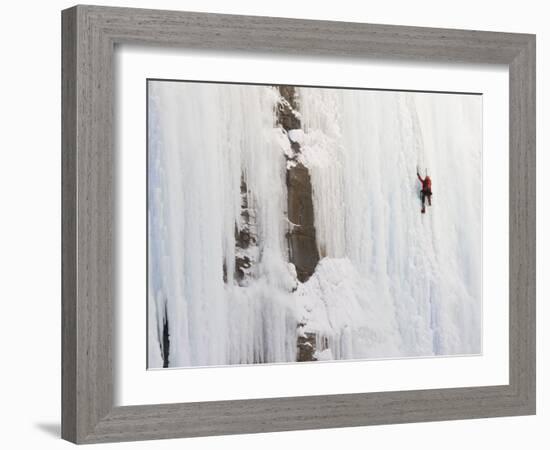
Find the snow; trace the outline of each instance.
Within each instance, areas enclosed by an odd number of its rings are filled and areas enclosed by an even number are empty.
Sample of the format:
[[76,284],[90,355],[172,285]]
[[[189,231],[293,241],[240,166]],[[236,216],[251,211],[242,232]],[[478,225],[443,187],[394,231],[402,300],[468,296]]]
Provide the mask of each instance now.
[[330,361],[335,359],[331,350],[330,349],[326,349],[321,351],[316,351],[314,354],[316,360],[321,361]]
[[[288,135],[276,125],[275,110],[281,99],[274,87],[175,82],[150,82],[149,96],[148,211],[149,231],[148,367],[162,367],[162,321],[166,310],[170,333],[170,367],[283,362],[295,361],[298,334],[311,333],[328,348],[316,348],[317,360],[468,354],[481,352],[481,98],[477,96],[327,89],[297,88],[302,130],[290,130]],[[310,169],[317,239],[321,258],[313,276],[303,284],[297,281],[295,268],[288,260],[286,233],[291,225],[286,218],[286,158],[291,154],[290,141],[302,145],[299,160]],[[249,208],[254,209],[258,246],[245,286],[240,286],[233,277],[236,256],[235,227],[241,228],[241,175],[247,180]],[[433,205],[421,216],[416,164],[424,171],[427,166],[433,182]]]
[[377,298],[374,284],[361,276],[349,258],[326,258],[320,261],[313,276],[305,283],[300,285],[296,293],[298,310],[302,312],[300,321],[306,324],[304,332],[316,333],[318,343],[327,337],[334,359],[348,359],[401,356],[393,311],[387,307],[387,298]]
[[291,142],[295,142],[300,144],[303,142],[304,138],[304,133],[302,129],[292,129],[288,131],[288,138],[289,138]]

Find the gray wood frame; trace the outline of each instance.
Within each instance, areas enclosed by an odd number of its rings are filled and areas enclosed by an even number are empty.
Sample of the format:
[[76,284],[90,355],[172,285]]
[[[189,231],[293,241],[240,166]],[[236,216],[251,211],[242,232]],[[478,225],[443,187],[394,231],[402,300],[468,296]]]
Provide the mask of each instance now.
[[[87,443],[245,433],[534,414],[535,408],[535,35],[349,23],[88,6],[76,6],[62,12],[62,236],[62,438],[78,443]],[[510,299],[510,384],[498,386],[248,400],[113,407],[112,354],[115,268],[114,259],[114,208],[113,69],[114,46],[119,43],[134,43],[202,49],[258,51],[274,54],[305,54],[335,57],[377,57],[434,61],[505,64],[509,66],[510,96],[510,193]]]

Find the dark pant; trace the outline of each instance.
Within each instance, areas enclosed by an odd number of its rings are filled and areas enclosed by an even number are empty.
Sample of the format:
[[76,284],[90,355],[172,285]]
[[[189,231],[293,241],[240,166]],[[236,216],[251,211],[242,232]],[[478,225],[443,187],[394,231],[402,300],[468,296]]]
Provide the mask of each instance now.
[[424,208],[425,204],[426,196],[428,199],[428,203],[431,207],[431,198],[432,194],[431,190],[421,190],[422,205]]

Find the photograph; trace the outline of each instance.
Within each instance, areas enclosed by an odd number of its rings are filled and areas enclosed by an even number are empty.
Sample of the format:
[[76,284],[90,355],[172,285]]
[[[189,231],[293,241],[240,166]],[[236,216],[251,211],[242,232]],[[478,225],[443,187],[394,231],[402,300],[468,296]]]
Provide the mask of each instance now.
[[2,103],[2,284],[2,449],[68,450],[70,445],[86,445],[91,450],[331,450],[367,446],[376,450],[550,450],[550,324],[550,307],[540,308],[550,293],[550,243],[543,230],[550,229],[549,177],[550,107],[550,28],[545,3],[408,1],[362,2],[107,0],[95,4],[34,0],[2,3]]
[[482,355],[482,193],[483,97],[480,93],[391,90],[333,86],[310,86],[148,79],[146,83],[147,115],[147,369],[460,356]]

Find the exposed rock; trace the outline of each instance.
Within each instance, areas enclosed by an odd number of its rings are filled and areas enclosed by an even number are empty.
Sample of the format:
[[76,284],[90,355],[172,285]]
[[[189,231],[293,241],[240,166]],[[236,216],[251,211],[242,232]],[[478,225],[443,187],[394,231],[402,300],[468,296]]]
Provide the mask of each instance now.
[[252,262],[248,256],[237,256],[235,260],[235,275],[236,279],[240,282],[246,277],[248,273],[248,269],[252,268]]
[[163,321],[162,345],[162,346],[163,368],[169,368],[169,354],[170,346],[168,317],[167,310],[167,306],[165,306]]
[[279,105],[277,117],[278,121],[282,128],[286,130],[300,129],[301,127],[300,115],[298,113],[298,107],[296,99],[295,90],[295,86],[279,86],[279,89],[282,99]]
[[[287,234],[289,257],[289,261],[294,264],[298,281],[303,282],[308,280],[314,272],[320,258],[316,241],[316,233],[314,223],[313,195],[310,175],[307,167],[297,160],[301,151],[300,136],[303,136],[295,89],[293,86],[278,86],[282,98],[278,110],[278,123],[286,131],[292,152],[285,154],[288,161],[293,163],[287,165],[286,179],[287,191],[287,218],[290,225]],[[316,361],[317,341],[315,333],[303,333],[303,324],[298,324],[299,332],[297,342],[297,361]]]
[[288,193],[288,219],[292,225],[288,233],[289,253],[289,260],[295,265],[298,279],[302,282],[307,281],[314,271],[317,264],[320,259],[316,242],[316,236],[314,224],[314,215],[312,199],[312,189],[310,177],[308,169],[302,163],[298,163],[287,169],[286,178]]
[[316,236],[314,224],[314,216],[311,181],[308,169],[294,158],[301,152],[300,142],[290,139],[291,132],[301,129],[300,115],[297,110],[298,105],[294,86],[278,86],[282,98],[278,112],[278,123],[288,133],[291,147],[294,154],[286,157],[294,163],[287,165],[286,182],[287,186],[288,218],[291,226],[287,234],[289,249],[289,260],[295,265],[299,281],[304,282],[312,275],[320,258],[316,241]]
[[240,188],[241,194],[241,228],[235,227],[235,243],[236,247],[235,268],[235,278],[240,285],[246,285],[246,278],[249,274],[256,257],[257,249],[257,233],[255,225],[255,213],[249,206],[248,198],[249,194],[247,184],[243,173],[242,175]]
[[297,355],[297,362],[317,361],[317,358],[315,358],[316,344],[316,335],[313,333],[306,333],[302,336],[298,336],[297,346],[298,350]]

